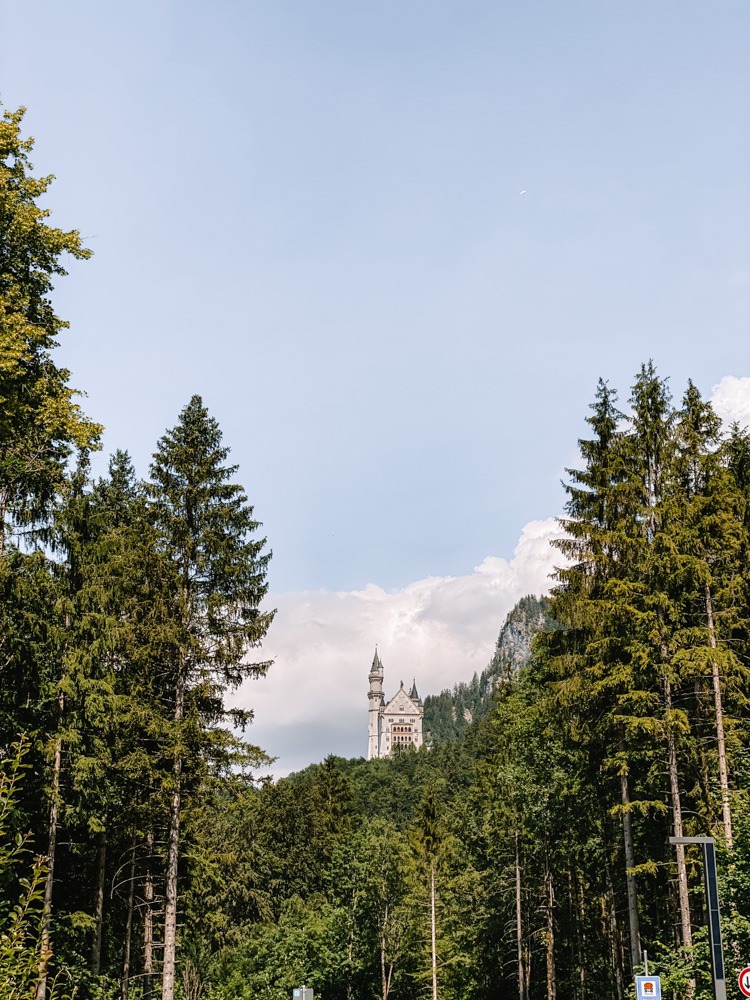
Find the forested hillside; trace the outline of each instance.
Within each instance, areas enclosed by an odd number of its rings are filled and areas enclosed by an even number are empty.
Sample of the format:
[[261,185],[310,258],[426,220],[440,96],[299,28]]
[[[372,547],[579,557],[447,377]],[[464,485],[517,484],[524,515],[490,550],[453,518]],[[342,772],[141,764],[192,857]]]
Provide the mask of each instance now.
[[66,257],[86,258],[79,234],[54,229],[38,203],[51,180],[34,177],[20,113],[5,113],[0,128],[0,889],[0,997],[15,1000],[75,996],[85,1000],[286,1000],[304,982],[320,1000],[490,1000],[499,996],[530,1000],[625,1000],[646,949],[668,997],[711,997],[700,857],[690,848],[669,846],[669,835],[716,836],[729,979],[750,957],[750,559],[750,435],[741,427],[724,428],[692,382],[677,399],[650,362],[637,373],[621,413],[614,389],[599,382],[576,469],[568,470],[559,568],[549,598],[524,598],[503,625],[492,662],[480,677],[428,702],[435,746],[371,761],[332,758],[275,783],[252,776],[266,755],[243,738],[248,715],[227,707],[226,693],[270,668],[262,644],[274,612],[265,606],[270,552],[215,420],[194,395],[157,442],[147,478],[139,479],[126,452],[113,454],[106,475],[92,476],[90,462],[102,428],[86,417],[53,351],[66,326],[52,308],[52,283],[63,275]]
[[453,688],[424,698],[424,727],[428,745],[455,739],[474,721],[486,715],[493,705],[498,686],[512,680],[530,659],[532,641],[541,632],[552,627],[547,611],[548,604],[545,599],[527,595],[509,612],[499,634],[492,659],[480,675],[475,674],[470,682],[459,682]]

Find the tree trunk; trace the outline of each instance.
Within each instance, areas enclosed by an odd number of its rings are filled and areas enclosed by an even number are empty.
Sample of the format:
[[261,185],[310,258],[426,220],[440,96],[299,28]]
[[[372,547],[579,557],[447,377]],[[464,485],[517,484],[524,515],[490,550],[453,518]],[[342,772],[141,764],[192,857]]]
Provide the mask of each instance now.
[[7,486],[3,486],[0,490],[0,557],[4,556],[5,548],[6,515],[7,507],[7,499],[8,493]]
[[554,924],[554,889],[552,875],[548,857],[545,864],[545,940],[546,964],[547,1000],[556,1000],[556,980],[554,951],[555,947]]
[[[622,817],[628,907],[630,946],[631,971],[634,976],[642,964],[636,879],[633,869],[635,868],[634,845],[627,772],[623,769],[620,774]],[[624,749],[621,743],[620,750]]]
[[574,966],[578,973],[581,1000],[586,996],[586,957],[587,953],[586,912],[584,895],[579,882],[577,871],[571,866],[568,870],[569,894],[570,905],[574,930],[574,937],[571,943],[571,950]]
[[[179,832],[180,824],[182,756],[176,752],[172,768],[173,790],[170,806],[167,852],[167,865],[164,926],[164,944],[162,978],[162,1000],[174,1000],[176,960],[176,938],[178,895]],[[185,665],[181,663],[176,684],[174,721],[178,727],[183,718],[185,689]]]
[[515,836],[515,891],[516,925],[517,967],[519,990],[519,1000],[526,1000],[526,995],[524,969],[523,942],[522,911],[522,889],[519,844],[519,840],[517,830]]
[[106,830],[102,830],[98,835],[97,856],[97,865],[94,900],[94,935],[92,945],[90,967],[93,976],[99,976],[101,960],[102,934],[106,864],[107,841]]
[[525,989],[526,996],[529,997],[531,993],[532,973],[532,968],[533,954],[529,938],[527,937],[524,944]]
[[[51,792],[48,840],[48,868],[46,877],[42,913],[40,943],[39,979],[36,990],[36,1000],[45,1000],[47,991],[47,964],[51,955],[51,925],[58,818],[62,748],[62,738],[58,735],[55,744]],[[65,696],[61,690],[58,694],[58,732],[61,725],[65,706]]]
[[[678,880],[678,891],[682,945],[686,949],[692,948],[692,936],[686,863],[684,845],[676,844]],[[671,723],[667,721],[667,734],[668,766],[672,812],[673,831],[675,837],[683,837],[683,829],[675,739]],[[663,677],[665,708],[667,715],[672,711],[671,683],[665,672]]]
[[[730,850],[733,842],[731,810],[730,806],[728,776],[721,687],[721,682],[718,663],[716,657],[712,655],[711,664],[716,726],[723,825],[725,843]],[[707,581],[705,587],[705,598],[709,638],[709,642],[712,650],[716,650],[717,644],[714,621],[711,590]]]
[[437,1000],[438,995],[437,990],[437,970],[436,947],[436,925],[435,902],[435,879],[434,864],[430,864],[430,890],[431,912],[431,950],[432,972],[432,994],[433,1000]]
[[357,891],[355,890],[352,897],[352,901],[349,916],[349,929],[347,949],[347,1000],[351,1000],[352,994],[353,958],[354,941],[356,922],[355,918],[357,907]]
[[136,841],[136,833],[134,829],[131,840],[128,885],[128,896],[124,942],[123,969],[121,985],[121,993],[123,1000],[128,1000],[130,973],[130,966],[134,901],[135,873]]
[[147,858],[147,867],[144,885],[144,957],[143,962],[144,984],[144,995],[149,996],[152,991],[152,979],[154,970],[153,953],[154,943],[153,939],[154,895],[154,887],[152,866],[153,862],[154,840],[153,830],[149,830],[146,836]]
[[610,863],[605,853],[604,862],[606,885],[606,895],[602,902],[605,912],[605,935],[610,944],[610,959],[613,977],[615,983],[617,1000],[623,1000],[624,994],[623,964],[621,960],[621,936],[617,918],[617,909]]
[[381,978],[381,984],[382,1000],[387,1000],[388,988],[388,984],[386,972],[385,948],[386,940],[386,930],[388,918],[388,906],[386,905],[383,919],[381,927],[380,942]]

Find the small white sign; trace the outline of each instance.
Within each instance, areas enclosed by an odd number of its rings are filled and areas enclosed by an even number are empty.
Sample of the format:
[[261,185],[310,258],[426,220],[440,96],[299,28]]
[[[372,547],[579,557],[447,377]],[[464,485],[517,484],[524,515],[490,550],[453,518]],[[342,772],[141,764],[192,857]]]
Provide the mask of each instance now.
[[662,995],[660,977],[656,976],[636,976],[636,1000],[661,1000]]
[[747,997],[750,997],[750,965],[741,971],[738,977],[738,982],[739,988],[742,994]]

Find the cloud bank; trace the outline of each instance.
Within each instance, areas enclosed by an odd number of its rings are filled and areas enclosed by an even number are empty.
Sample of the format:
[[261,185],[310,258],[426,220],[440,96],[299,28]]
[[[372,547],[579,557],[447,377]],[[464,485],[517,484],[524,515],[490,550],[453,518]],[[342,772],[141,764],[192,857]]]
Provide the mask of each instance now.
[[717,413],[727,426],[735,421],[742,427],[750,427],[750,376],[741,377],[726,375],[713,388],[712,403]]
[[[355,757],[365,752],[367,724],[367,675],[376,643],[384,664],[386,694],[394,692],[401,680],[408,684],[415,677],[421,695],[436,693],[482,670],[489,663],[503,618],[523,594],[544,594],[550,586],[550,575],[561,556],[549,543],[562,533],[553,518],[530,522],[524,527],[511,559],[489,556],[464,577],[427,577],[391,593],[372,583],[361,590],[342,592],[318,591],[270,595],[268,605],[279,609],[264,651],[276,661],[266,678],[245,683],[235,697],[235,703],[255,710],[255,720],[248,737],[278,759],[272,771],[278,777],[322,758],[329,753]],[[724,376],[713,389],[712,401],[723,422],[750,426],[750,377]]]
[[387,592],[375,584],[350,592],[317,591],[271,595],[267,604],[279,609],[264,650],[276,661],[265,679],[245,682],[233,702],[255,710],[255,720],[247,737],[279,759],[272,769],[277,776],[300,768],[331,753],[354,757],[366,752],[368,672],[376,643],[384,664],[386,694],[415,678],[421,695],[436,693],[482,670],[491,658],[498,632],[507,613],[525,593],[546,593],[558,554],[549,543],[561,533],[554,519],[528,522],[522,532],[511,560],[490,555],[468,575],[456,577],[431,577],[413,582],[399,591]]

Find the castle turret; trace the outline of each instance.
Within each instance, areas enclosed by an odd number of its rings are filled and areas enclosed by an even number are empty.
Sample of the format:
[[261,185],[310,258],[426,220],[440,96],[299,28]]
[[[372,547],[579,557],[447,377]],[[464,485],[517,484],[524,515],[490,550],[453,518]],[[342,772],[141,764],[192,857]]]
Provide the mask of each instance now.
[[368,696],[369,702],[368,760],[381,757],[381,739],[383,695],[383,667],[376,648],[369,676],[369,692]]

